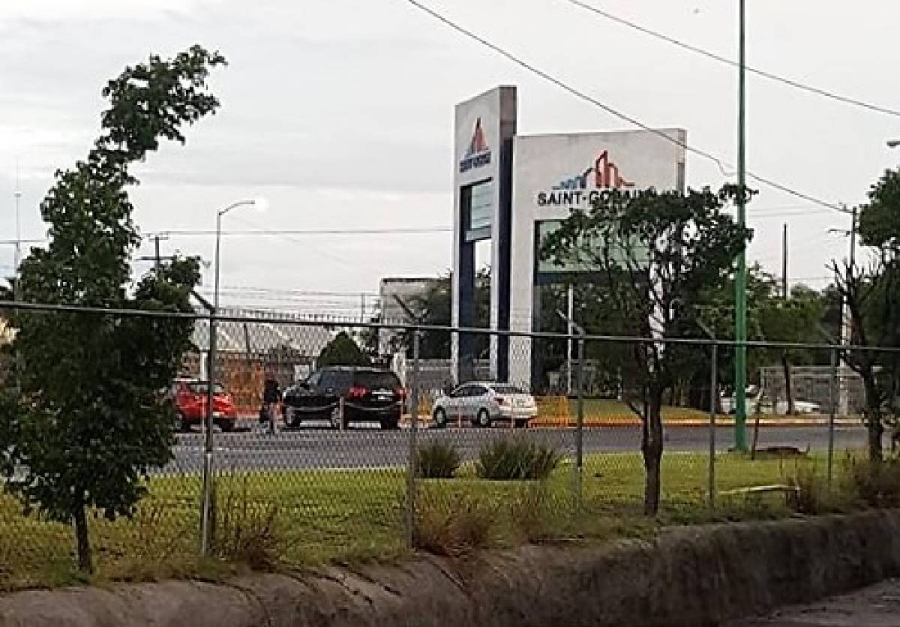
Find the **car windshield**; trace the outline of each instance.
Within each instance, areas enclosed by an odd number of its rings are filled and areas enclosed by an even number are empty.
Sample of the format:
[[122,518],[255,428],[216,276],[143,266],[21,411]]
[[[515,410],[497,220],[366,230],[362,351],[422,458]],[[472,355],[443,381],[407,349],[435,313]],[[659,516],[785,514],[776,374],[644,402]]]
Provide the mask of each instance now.
[[[188,387],[193,394],[208,394],[208,382],[196,382],[188,384]],[[225,390],[221,384],[215,384],[213,389],[214,395],[225,395]]]
[[400,383],[398,377],[391,372],[368,372],[362,371],[355,374],[355,384],[370,389],[396,389],[400,387]]
[[526,394],[521,389],[511,385],[505,384],[499,384],[497,385],[492,385],[491,387],[496,393],[503,394]]

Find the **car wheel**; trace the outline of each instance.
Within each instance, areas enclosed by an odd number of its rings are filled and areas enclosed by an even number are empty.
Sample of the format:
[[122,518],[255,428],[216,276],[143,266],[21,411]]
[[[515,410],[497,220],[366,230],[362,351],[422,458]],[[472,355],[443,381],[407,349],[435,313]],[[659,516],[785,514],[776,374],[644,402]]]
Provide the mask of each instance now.
[[298,416],[298,412],[297,412],[291,408],[285,408],[283,412],[283,418],[285,425],[289,428],[297,428],[301,425],[301,420]]
[[480,409],[477,415],[477,424],[479,427],[486,428],[491,426],[491,419],[490,414],[487,409]]
[[397,430],[399,427],[399,417],[395,416],[390,418],[380,420],[380,425],[382,430]]
[[189,426],[185,417],[182,412],[177,412],[173,423],[173,427],[174,431],[181,433],[189,432]]
[[235,424],[234,420],[223,420],[218,422],[218,425],[222,432],[230,432],[234,430]]
[[433,413],[433,420],[437,428],[445,428],[448,422],[447,412],[442,408],[437,408]]
[[516,419],[514,423],[515,428],[519,429],[526,428],[528,424],[528,420],[526,419]]
[[339,408],[335,408],[332,413],[330,419],[331,427],[336,430],[340,430],[341,429],[345,430],[349,428],[349,421],[346,415],[342,416]]

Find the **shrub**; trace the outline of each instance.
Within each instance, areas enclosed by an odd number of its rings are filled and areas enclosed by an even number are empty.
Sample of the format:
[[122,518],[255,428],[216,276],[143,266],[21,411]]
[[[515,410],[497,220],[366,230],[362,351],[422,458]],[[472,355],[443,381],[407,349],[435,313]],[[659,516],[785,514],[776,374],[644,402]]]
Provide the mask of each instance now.
[[277,504],[251,501],[248,495],[247,483],[245,480],[239,489],[229,489],[222,498],[216,498],[215,521],[213,526],[212,549],[216,556],[230,562],[243,564],[254,570],[268,571],[274,569],[288,545],[284,538],[281,510]]
[[459,452],[453,445],[439,441],[435,441],[420,447],[416,452],[415,461],[417,475],[422,478],[441,479],[453,478],[460,465],[461,459]]
[[522,437],[512,437],[497,440],[486,445],[481,449],[476,467],[478,478],[494,480],[528,480],[548,478],[561,461],[561,454],[553,447],[547,444],[530,441]]
[[482,495],[459,491],[448,490],[446,486],[434,485],[423,485],[419,491],[416,501],[413,540],[414,547],[438,555],[457,557],[468,553],[475,549],[488,548],[492,543],[494,537],[498,511],[498,507]]
[[900,506],[900,460],[892,459],[877,463],[866,460],[855,459],[848,456],[845,462],[845,471],[849,489],[856,498],[871,507],[891,508]]

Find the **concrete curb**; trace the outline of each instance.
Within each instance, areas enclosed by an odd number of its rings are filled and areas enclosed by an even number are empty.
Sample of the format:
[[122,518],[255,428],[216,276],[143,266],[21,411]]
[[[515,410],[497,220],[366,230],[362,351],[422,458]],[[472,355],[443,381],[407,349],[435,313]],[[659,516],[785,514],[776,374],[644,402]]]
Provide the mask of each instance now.
[[632,541],[606,546],[530,547],[458,561],[426,557],[398,566],[369,566],[354,572],[333,568],[298,576],[260,575],[237,578],[226,585],[180,582],[15,593],[0,599],[0,627],[161,627],[191,625],[198,627],[336,627],[417,626],[543,627],[554,624],[576,627],[695,627],[769,610],[781,604],[805,602],[860,587],[900,573],[900,510],[798,520],[682,528],[667,531],[652,543]]

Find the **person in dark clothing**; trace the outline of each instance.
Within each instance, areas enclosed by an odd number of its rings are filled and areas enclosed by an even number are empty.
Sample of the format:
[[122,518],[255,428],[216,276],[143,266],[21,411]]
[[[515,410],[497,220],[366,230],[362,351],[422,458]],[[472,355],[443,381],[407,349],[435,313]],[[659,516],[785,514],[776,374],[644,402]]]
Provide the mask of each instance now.
[[263,406],[260,417],[262,423],[267,419],[270,433],[275,433],[275,423],[278,403],[280,403],[282,398],[282,394],[279,383],[272,377],[270,376],[265,379],[263,394]]

